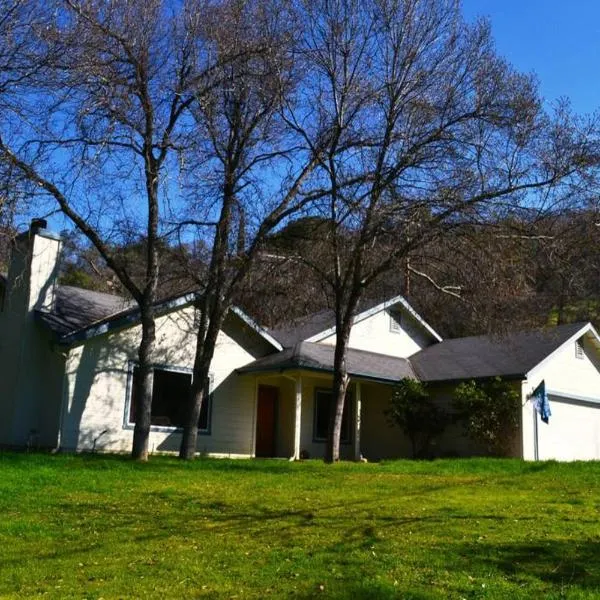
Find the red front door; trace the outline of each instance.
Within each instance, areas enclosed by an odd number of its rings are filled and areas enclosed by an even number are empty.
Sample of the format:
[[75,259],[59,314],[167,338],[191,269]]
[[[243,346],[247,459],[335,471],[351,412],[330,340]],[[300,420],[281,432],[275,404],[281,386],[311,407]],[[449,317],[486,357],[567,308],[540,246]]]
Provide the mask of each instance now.
[[275,457],[276,408],[277,410],[278,388],[270,386],[260,385],[258,389],[257,415],[256,438],[256,457]]

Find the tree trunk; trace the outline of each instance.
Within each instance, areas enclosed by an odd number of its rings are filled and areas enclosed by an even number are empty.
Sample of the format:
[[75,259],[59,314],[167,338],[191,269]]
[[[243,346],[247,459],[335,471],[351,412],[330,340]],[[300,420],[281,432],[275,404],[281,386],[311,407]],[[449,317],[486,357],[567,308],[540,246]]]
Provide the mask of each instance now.
[[196,355],[193,373],[193,382],[191,388],[188,409],[188,417],[183,432],[179,455],[180,459],[189,460],[194,458],[197,450],[198,424],[202,408],[202,404],[205,400],[204,396],[205,384],[209,376],[210,363],[212,357],[208,359],[204,356],[204,352],[200,351]]
[[[197,449],[198,423],[202,407],[202,403],[205,399],[204,394],[205,385],[210,373],[210,367],[214,354],[217,338],[224,319],[224,312],[212,312],[212,318],[204,317],[197,336],[196,349],[193,372],[193,380],[190,395],[186,421],[183,432],[179,455],[181,459],[188,460],[193,459]],[[205,301],[202,310],[208,311],[207,303]]]
[[346,354],[350,331],[350,325],[342,327],[341,332],[336,335],[336,342],[334,362],[333,401],[331,406],[331,410],[325,456],[324,459],[326,463],[333,463],[339,461],[339,456],[342,422],[347,390],[349,382],[346,366]]
[[152,394],[152,366],[151,361],[155,343],[155,323],[152,311],[142,310],[142,339],[138,351],[138,376],[136,380],[136,393],[137,403],[135,411],[135,422],[132,451],[132,458],[136,460],[147,461],[151,420]]

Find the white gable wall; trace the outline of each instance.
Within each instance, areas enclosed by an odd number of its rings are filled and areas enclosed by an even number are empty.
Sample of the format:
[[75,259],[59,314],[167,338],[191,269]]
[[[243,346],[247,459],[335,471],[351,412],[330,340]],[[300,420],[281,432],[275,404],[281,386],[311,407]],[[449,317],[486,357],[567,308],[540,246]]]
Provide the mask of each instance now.
[[[400,331],[393,331],[391,325],[391,315],[389,309],[384,309],[372,315],[355,322],[352,327],[349,342],[349,347],[355,349],[362,350],[404,358],[408,357],[431,344],[431,338],[423,332],[422,328],[412,316],[405,310],[401,311]],[[320,343],[335,345],[336,339],[335,332],[319,341]]]
[[[127,424],[130,372],[141,336],[141,326],[93,338],[70,351],[65,382],[61,448],[79,450],[96,448],[105,451],[129,452],[131,448],[134,428]],[[268,352],[270,346],[257,340],[257,336],[233,316],[226,323],[219,335],[211,369],[213,397],[210,435],[199,435],[198,452],[232,455],[252,455],[254,448],[254,424],[255,398],[254,379],[247,377],[238,377],[233,371]],[[159,366],[168,366],[186,370],[192,370],[195,339],[193,324],[194,311],[190,306],[157,319],[157,348],[153,362]],[[174,429],[168,431],[152,429],[149,446],[151,451],[178,451],[182,433]]]
[[541,460],[549,459],[564,460],[587,459],[600,459],[600,363],[598,350],[591,343],[592,335],[588,334],[584,341],[584,355],[581,359],[576,357],[574,341],[567,343],[546,361],[531,371],[523,385],[523,457],[533,461],[536,457],[536,431],[533,405],[529,397],[533,391],[544,379],[552,413],[548,424],[543,423],[537,416],[537,457]]

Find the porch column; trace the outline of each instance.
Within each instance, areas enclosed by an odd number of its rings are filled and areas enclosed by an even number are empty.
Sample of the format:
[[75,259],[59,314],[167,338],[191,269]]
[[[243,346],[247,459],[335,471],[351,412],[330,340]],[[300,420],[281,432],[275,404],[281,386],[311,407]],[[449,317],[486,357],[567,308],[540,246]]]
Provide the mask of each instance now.
[[301,432],[301,419],[302,397],[302,379],[299,375],[295,382],[295,415],[294,438],[294,454],[293,456],[294,460],[299,460],[300,456]]
[[354,458],[357,462],[361,460],[361,447],[360,443],[361,425],[361,384],[358,380],[355,385],[355,401],[354,412],[355,416],[354,429]]

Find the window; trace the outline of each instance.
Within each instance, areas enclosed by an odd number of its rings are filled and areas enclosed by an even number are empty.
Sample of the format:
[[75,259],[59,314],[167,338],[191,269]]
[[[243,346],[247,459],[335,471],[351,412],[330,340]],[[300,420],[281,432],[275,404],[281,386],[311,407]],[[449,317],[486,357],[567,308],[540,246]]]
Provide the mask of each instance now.
[[[313,435],[314,441],[319,442],[326,441],[327,437],[331,406],[333,399],[333,394],[332,390],[326,389],[318,389],[315,391],[314,410],[314,416]],[[347,393],[342,420],[341,443],[351,443],[351,396]]]
[[400,333],[402,330],[402,316],[400,312],[396,311],[389,311],[390,325],[390,331],[397,333]]
[[[189,396],[192,380],[192,374],[187,372],[155,367],[153,373],[152,405],[151,412],[151,426],[163,428],[182,428],[185,420],[186,406]],[[208,380],[205,387],[205,393],[198,425],[199,432],[209,433],[210,429],[212,397],[210,390],[210,383]],[[130,382],[130,397],[128,417],[128,425],[135,425],[135,412],[137,404],[135,383],[138,376],[138,367],[134,365]]]
[[583,337],[582,337],[575,341],[575,354],[576,358],[581,359],[585,358],[584,357],[584,341]]

